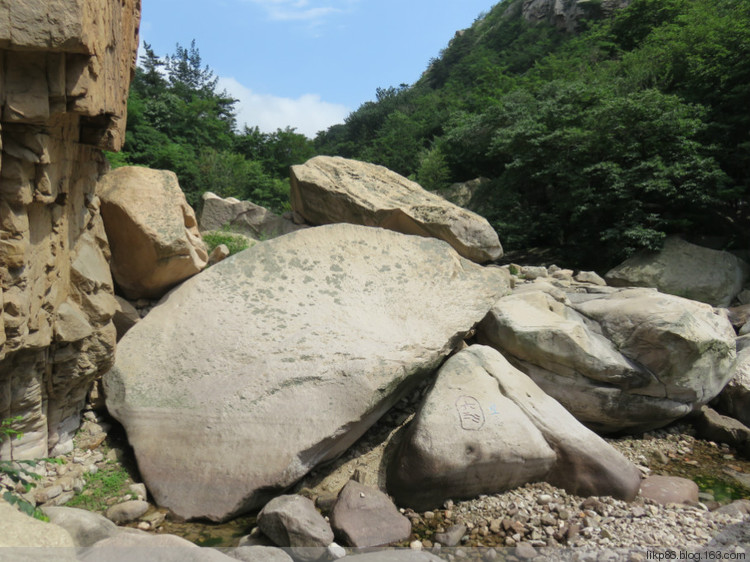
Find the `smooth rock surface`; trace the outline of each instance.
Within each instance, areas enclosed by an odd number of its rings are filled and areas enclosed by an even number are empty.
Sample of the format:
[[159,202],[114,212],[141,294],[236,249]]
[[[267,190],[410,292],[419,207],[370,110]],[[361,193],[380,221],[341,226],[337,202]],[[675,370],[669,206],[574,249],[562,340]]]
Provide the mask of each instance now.
[[117,504],[116,504],[107,509],[105,514],[107,518],[117,524],[129,522],[139,518],[147,512],[149,507],[148,502],[141,500],[132,500]]
[[120,341],[115,367],[104,378],[109,411],[125,426],[143,477],[156,502],[183,517],[204,517],[220,520],[262,505],[321,462],[337,457],[422,378],[433,371],[508,288],[499,268],[483,268],[461,258],[445,242],[373,228],[342,224],[303,230],[253,246],[210,268],[173,291]]
[[309,499],[299,495],[282,495],[271,500],[261,511],[258,515],[257,523],[261,531],[277,545],[281,547],[326,547],[335,540],[331,527],[323,516],[317,511],[313,502]]
[[199,233],[194,212],[188,204],[173,172],[126,165],[111,171],[102,177],[96,190],[102,202],[102,214],[112,254],[111,268],[113,276],[123,294],[130,299],[158,298],[174,285],[201,271],[207,264],[208,254]]
[[641,476],[636,467],[594,433],[583,426],[556,401],[547,395],[528,377],[516,369],[496,350],[486,346],[474,345],[451,357],[440,370],[434,385],[403,439],[388,472],[388,489],[398,503],[420,510],[437,507],[450,498],[466,498],[499,492],[531,482],[543,480],[581,496],[606,495],[629,500],[637,495]]
[[745,281],[750,273],[750,266],[732,254],[694,245],[675,237],[669,237],[660,252],[645,252],[637,254],[611,270],[604,276],[610,286],[653,287],[665,293],[675,295],[721,307],[727,307],[742,290]]
[[382,546],[408,539],[412,528],[410,521],[400,512],[387,495],[377,489],[365,486],[351,479],[342,489],[334,506],[330,517],[332,526],[338,539],[348,546],[360,548]]
[[282,549],[280,548],[264,546],[244,546],[233,549],[226,554],[230,557],[243,562],[293,562],[293,558]]
[[116,536],[100,541],[91,547],[79,551],[79,561],[84,562],[142,562],[146,561],[171,562],[232,562],[234,559],[212,548],[202,548],[182,538],[172,535],[155,535],[137,531],[131,532],[125,530]]
[[337,157],[317,156],[304,164],[291,167],[291,208],[311,224],[348,223],[382,227],[400,232],[445,240],[463,257],[479,263],[496,260],[504,254],[495,231],[483,217],[454,205],[436,194],[427,191],[417,184],[381,166]]
[[91,546],[97,542],[118,534],[120,530],[113,522],[100,514],[81,509],[65,507],[47,507],[42,509],[49,518],[50,522],[66,530],[73,539],[76,547],[86,547]]
[[592,286],[591,292],[565,292],[538,284],[521,286],[514,294],[499,300],[478,329],[479,340],[500,350],[545,391],[560,402],[580,421],[597,431],[605,432],[645,430],[667,424],[699,408],[715,397],[733,376],[736,356],[733,329],[726,318],[716,314],[711,306],[646,289],[618,289]]
[[53,548],[62,550],[75,547],[73,539],[65,529],[52,523],[40,521],[22,513],[2,499],[0,500],[0,547],[22,547]]
[[651,499],[661,504],[677,503],[681,504],[698,502],[698,495],[699,489],[696,483],[685,478],[669,476],[652,475],[642,481],[641,488],[641,495],[646,498]]

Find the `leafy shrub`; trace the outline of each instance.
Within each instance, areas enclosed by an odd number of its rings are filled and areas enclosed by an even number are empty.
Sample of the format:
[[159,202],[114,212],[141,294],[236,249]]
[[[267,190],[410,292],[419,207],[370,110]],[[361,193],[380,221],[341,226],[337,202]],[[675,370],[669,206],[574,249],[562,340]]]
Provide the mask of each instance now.
[[222,244],[226,245],[231,256],[250,247],[249,239],[242,235],[230,232],[227,227],[223,227],[221,231],[210,231],[202,234],[203,240],[207,247],[209,254],[218,246]]
[[[35,467],[38,461],[29,460],[11,461],[1,460],[0,465],[0,474],[8,477],[15,486],[21,485],[25,494],[37,485],[32,481],[42,479],[39,475],[24,467]],[[24,513],[43,521],[49,521],[48,517],[34,505],[17,494],[14,489],[4,491],[2,498],[11,505],[15,505]],[[23,434],[13,429],[12,424],[23,418],[17,417],[5,419],[0,422],[0,442],[6,439],[21,438]]]

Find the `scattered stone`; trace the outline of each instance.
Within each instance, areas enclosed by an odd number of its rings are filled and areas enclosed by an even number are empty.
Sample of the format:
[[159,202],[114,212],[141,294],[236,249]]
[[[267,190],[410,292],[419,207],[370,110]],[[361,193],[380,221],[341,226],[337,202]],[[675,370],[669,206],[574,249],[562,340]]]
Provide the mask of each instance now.
[[122,503],[116,504],[111,507],[106,511],[105,515],[108,519],[117,524],[125,523],[136,520],[147,512],[149,508],[148,502],[140,500],[131,500]]
[[459,544],[462,538],[467,533],[467,527],[462,524],[458,524],[452,526],[442,533],[437,533],[433,536],[433,540],[447,547],[453,547]]
[[224,244],[219,244],[212,250],[208,258],[208,266],[212,266],[226,259],[230,255],[230,251],[228,247]]
[[671,503],[680,504],[689,504],[698,502],[698,487],[696,483],[690,480],[680,477],[655,475],[644,479],[641,485],[641,495],[658,503],[663,505]]
[[[296,495],[285,495],[274,498],[260,512],[257,519],[260,530],[278,546],[285,547],[326,547],[334,540],[334,535],[330,525],[316,509],[312,501],[302,496]],[[318,557],[324,552],[320,551]]]
[[136,495],[138,500],[146,500],[147,496],[147,490],[145,484],[141,483],[134,483],[129,486],[129,490]]
[[703,406],[698,414],[693,421],[699,437],[704,439],[727,444],[734,448],[747,457],[750,457],[750,428],[734,418],[724,416],[707,406]]
[[538,554],[535,548],[526,542],[521,542],[516,546],[515,551],[515,555],[519,558],[523,560],[527,560],[535,558]]
[[410,536],[412,526],[408,518],[402,515],[390,499],[383,493],[376,489],[367,487],[352,480],[345,485],[340,494],[331,514],[331,524],[337,536],[343,542],[349,546],[360,548],[365,547],[382,546],[405,540]]
[[381,227],[403,233],[438,238],[446,241],[463,257],[479,263],[497,260],[503,253],[497,234],[486,220],[472,212],[456,206],[436,194],[427,191],[417,184],[381,166],[337,157],[317,156],[304,164],[291,167],[291,208],[311,224],[349,223]]
[[600,286],[606,286],[607,282],[601,277],[596,273],[592,271],[581,271],[575,275],[574,279],[580,283],[585,283]]
[[725,514],[733,516],[745,516],[750,514],[750,500],[736,500],[730,504],[720,507],[713,511],[717,512],[715,513]]
[[346,550],[341,546],[334,542],[327,547],[327,552],[330,557],[335,560],[341,559],[347,556]]

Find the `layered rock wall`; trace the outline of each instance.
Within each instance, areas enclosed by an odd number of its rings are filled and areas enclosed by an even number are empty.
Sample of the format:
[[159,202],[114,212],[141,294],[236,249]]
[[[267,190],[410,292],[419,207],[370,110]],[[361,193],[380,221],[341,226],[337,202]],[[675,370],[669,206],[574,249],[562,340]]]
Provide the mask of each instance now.
[[12,427],[24,433],[21,439],[1,443],[0,458],[30,458],[60,452],[72,445],[71,440],[91,380],[112,365],[116,332],[110,320],[116,306],[108,263],[108,248],[95,191],[98,178],[108,167],[100,149],[118,150],[124,139],[127,93],[135,63],[141,0],[0,0],[0,135],[2,150],[0,162],[0,419],[19,418]]

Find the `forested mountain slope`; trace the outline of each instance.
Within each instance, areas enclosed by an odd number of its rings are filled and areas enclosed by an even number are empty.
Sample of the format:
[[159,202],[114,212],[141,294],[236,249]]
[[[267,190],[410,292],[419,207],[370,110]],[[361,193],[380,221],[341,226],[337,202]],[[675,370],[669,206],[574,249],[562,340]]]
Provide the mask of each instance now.
[[596,0],[587,1],[589,18],[578,22],[576,34],[545,24],[532,25],[520,15],[521,0],[504,0],[455,37],[415,85],[378,89],[377,101],[365,103],[342,124],[317,135],[316,151],[380,163],[433,189],[481,176],[491,179],[474,198],[473,208],[488,217],[510,251],[537,246],[555,248],[555,254],[574,266],[606,267],[640,248],[657,248],[667,233],[708,237],[725,248],[747,243],[750,233],[749,192],[750,156],[750,0],[636,0],[610,16]]

